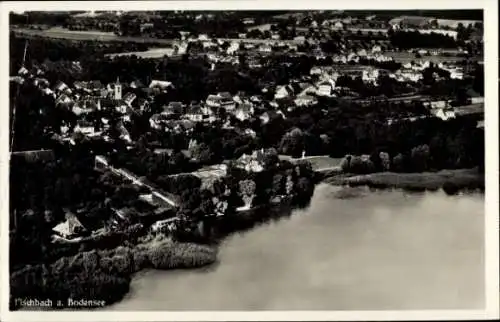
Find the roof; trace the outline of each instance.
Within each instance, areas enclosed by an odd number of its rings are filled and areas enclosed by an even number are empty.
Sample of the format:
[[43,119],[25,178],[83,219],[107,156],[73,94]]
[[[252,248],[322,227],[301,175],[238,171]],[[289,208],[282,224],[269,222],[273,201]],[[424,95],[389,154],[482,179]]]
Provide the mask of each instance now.
[[184,105],[180,102],[171,102],[168,104],[169,105],[164,107],[164,111],[170,113],[178,114],[182,114],[184,110]]
[[194,105],[190,105],[187,109],[186,114],[202,114],[202,112],[201,105],[197,104],[192,104]]
[[238,106],[237,111],[241,111],[245,113],[251,113],[253,106],[252,104],[247,103],[243,103]]
[[168,87],[172,87],[173,84],[172,83],[168,81],[156,80],[152,80],[149,86],[151,88],[156,87],[163,88],[163,89]]
[[220,92],[218,95],[221,99],[226,100],[231,100],[233,99],[232,95],[228,92]]
[[144,84],[139,80],[135,80],[130,83],[130,87],[135,88],[143,88],[144,86]]

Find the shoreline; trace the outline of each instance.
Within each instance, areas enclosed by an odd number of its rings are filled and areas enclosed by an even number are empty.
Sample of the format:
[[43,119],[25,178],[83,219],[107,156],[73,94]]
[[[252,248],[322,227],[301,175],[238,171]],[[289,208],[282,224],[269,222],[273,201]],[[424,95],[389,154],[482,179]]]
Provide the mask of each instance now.
[[367,186],[373,188],[385,189],[392,188],[414,191],[434,191],[442,189],[448,194],[455,194],[462,190],[480,190],[484,191],[485,185],[484,173],[480,173],[475,169],[465,169],[443,170],[432,172],[410,173],[381,172],[361,175],[355,174],[348,174],[336,172],[322,173],[319,182],[335,185],[344,186]]
[[[126,246],[121,245],[113,249],[107,250],[95,250],[84,252],[80,252],[73,256],[64,257],[49,265],[49,270],[53,270],[57,275],[61,277],[77,268],[84,268],[88,274],[86,279],[82,277],[89,285],[102,282],[100,298],[104,301],[105,305],[89,308],[100,309],[111,306],[119,302],[132,291],[130,287],[131,281],[149,270],[193,269],[211,265],[218,261],[218,244],[206,245],[190,242],[175,242],[165,237],[150,237],[141,238],[137,244]],[[435,172],[407,173],[382,172],[363,175],[348,174],[337,171],[316,172],[319,180],[315,184],[323,183],[339,186],[348,186],[352,187],[363,186],[380,189],[400,189],[412,191],[433,191],[442,189],[448,194],[457,194],[460,190],[475,189],[484,189],[484,174],[480,173],[475,169],[458,169],[456,170],[443,170]],[[283,203],[250,209],[237,215],[230,220],[226,217],[219,223],[222,233],[219,237],[223,239],[236,231],[244,231],[253,228],[263,221],[274,220],[285,215],[272,209],[282,209],[291,206],[291,198],[284,198]],[[57,277],[46,280],[39,280],[39,287],[50,295],[50,289],[61,289],[72,298],[78,298],[79,292],[71,289],[71,282],[66,286],[58,286]],[[14,280],[34,274],[42,267],[34,267],[13,272]],[[88,307],[61,307],[53,306],[48,310],[75,309],[89,309]],[[19,310],[25,310],[30,308],[22,307]],[[92,264],[88,263],[87,259],[91,259]]]

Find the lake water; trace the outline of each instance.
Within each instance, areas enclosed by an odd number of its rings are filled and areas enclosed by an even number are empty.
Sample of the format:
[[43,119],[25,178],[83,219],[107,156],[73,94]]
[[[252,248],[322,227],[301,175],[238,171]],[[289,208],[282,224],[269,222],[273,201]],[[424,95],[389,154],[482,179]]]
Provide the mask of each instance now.
[[316,188],[311,204],[307,209],[294,211],[291,216],[265,224],[243,233],[237,233],[227,238],[220,249],[219,263],[208,268],[194,270],[154,271],[143,272],[136,276],[131,285],[131,291],[124,300],[108,308],[113,310],[358,310],[451,309],[481,309],[484,305],[484,195],[479,193],[449,197],[442,192],[408,193],[401,191],[369,191],[363,188],[346,191],[342,188],[320,183]]

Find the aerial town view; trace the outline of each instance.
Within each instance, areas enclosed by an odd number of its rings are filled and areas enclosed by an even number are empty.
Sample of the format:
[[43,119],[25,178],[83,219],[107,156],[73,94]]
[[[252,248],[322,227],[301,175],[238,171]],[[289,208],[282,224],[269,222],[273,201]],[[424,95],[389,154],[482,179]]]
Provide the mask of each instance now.
[[326,310],[421,310],[481,309],[485,304],[484,216],[485,168],[483,10],[184,11],[34,11],[9,13],[10,188],[9,244],[10,302],[11,311],[76,309],[121,311]]

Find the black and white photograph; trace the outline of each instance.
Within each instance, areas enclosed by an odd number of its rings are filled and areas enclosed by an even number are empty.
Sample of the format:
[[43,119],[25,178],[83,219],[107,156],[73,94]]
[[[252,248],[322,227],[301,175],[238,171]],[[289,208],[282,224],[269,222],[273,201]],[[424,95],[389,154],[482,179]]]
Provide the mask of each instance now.
[[205,319],[218,319],[215,312],[288,312],[289,319],[312,319],[314,312],[399,312],[406,321],[405,311],[472,311],[478,320],[498,316],[498,48],[498,9],[483,1],[463,7],[437,0],[399,9],[386,0],[351,9],[348,3],[326,3],[309,8],[263,1],[195,1],[97,2],[92,3],[60,1],[44,8],[42,2],[11,3],[3,8],[2,85],[3,112],[2,197],[2,262],[6,276],[2,280],[2,312],[15,321],[17,314],[55,321],[58,314],[89,315],[90,320],[111,312],[122,319],[138,321],[143,312],[164,312],[157,318],[169,320],[169,311],[186,320],[189,313],[212,312]]

